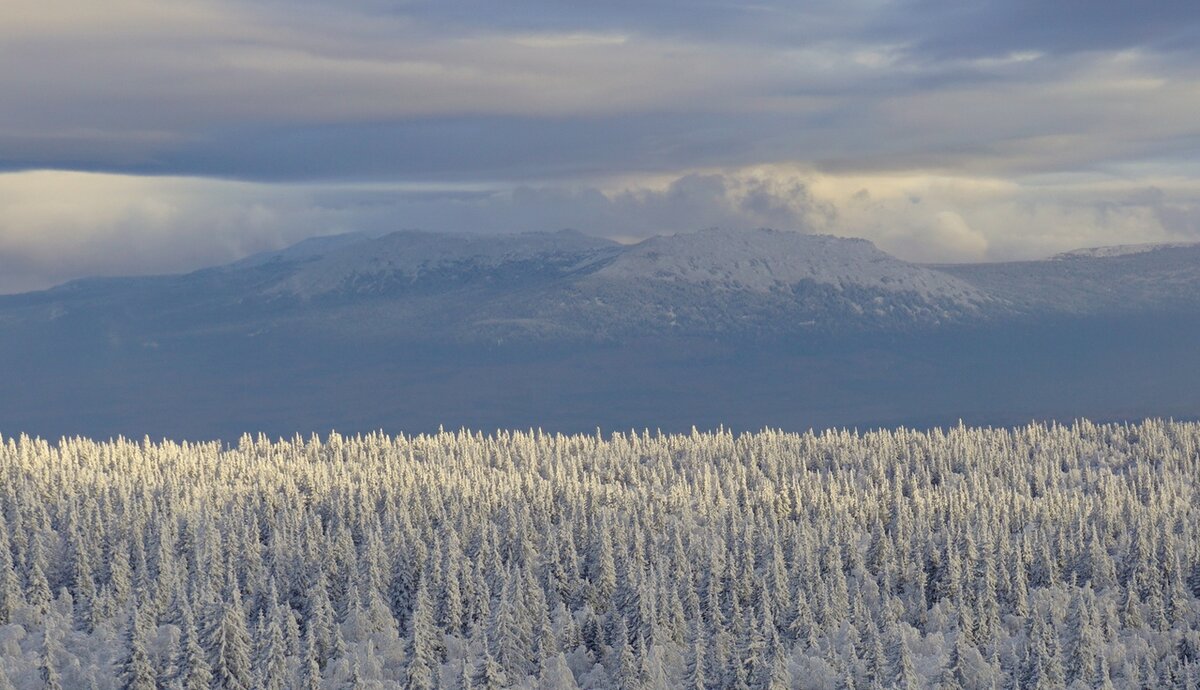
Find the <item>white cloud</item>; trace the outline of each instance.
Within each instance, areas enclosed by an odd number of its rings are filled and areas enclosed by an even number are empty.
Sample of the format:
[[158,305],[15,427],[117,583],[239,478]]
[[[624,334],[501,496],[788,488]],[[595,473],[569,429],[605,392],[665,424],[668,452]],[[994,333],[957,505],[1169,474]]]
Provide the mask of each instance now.
[[83,276],[179,272],[228,261],[254,252],[277,247],[326,231],[332,218],[309,205],[296,190],[260,185],[180,178],[148,178],[53,171],[0,174],[0,293],[40,288]]

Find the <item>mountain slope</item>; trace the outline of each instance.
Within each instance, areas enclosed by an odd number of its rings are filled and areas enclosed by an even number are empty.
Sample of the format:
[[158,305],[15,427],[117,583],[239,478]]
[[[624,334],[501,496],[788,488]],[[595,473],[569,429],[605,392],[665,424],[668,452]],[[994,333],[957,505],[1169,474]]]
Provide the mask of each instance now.
[[267,292],[271,295],[288,295],[311,299],[334,295],[403,293],[406,289],[455,288],[479,282],[518,281],[564,275],[614,255],[618,247],[616,243],[570,231],[503,236],[476,236],[404,231],[334,249],[313,257]]

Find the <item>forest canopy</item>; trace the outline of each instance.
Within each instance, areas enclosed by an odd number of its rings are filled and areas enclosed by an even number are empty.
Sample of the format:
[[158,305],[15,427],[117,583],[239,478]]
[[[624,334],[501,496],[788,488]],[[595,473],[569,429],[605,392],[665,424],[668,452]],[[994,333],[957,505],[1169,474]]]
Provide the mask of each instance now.
[[564,435],[524,432],[270,439],[246,436],[237,444],[6,438],[0,444],[0,688],[867,688],[1010,688],[1195,687],[1200,677],[1197,597],[1200,593],[1200,424],[1157,421],[1112,426],[1083,422],[1007,429],[853,432]]

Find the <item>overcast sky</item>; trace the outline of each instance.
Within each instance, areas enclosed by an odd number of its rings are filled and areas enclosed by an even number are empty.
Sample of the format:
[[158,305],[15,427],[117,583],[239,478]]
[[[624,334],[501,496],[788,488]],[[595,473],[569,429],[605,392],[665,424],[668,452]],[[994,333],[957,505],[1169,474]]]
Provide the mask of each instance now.
[[83,275],[182,271],[286,244],[314,234],[416,228],[440,231],[501,232],[571,228],[624,240],[709,227],[771,227],[863,237],[906,259],[926,261],[1008,260],[1101,244],[1200,240],[1200,5],[1193,0],[822,0],[816,1],[544,0],[5,0],[0,3],[0,265],[0,292],[34,289]]

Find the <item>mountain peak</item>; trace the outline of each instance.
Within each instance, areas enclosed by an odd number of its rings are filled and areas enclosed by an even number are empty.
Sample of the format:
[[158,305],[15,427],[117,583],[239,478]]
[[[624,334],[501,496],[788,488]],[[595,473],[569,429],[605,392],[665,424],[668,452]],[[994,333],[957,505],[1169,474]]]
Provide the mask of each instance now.
[[274,263],[283,263],[308,259],[321,256],[350,245],[370,240],[371,236],[365,233],[349,232],[337,234],[310,237],[281,249],[253,254],[226,266],[226,268],[246,268]]

